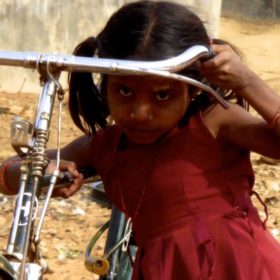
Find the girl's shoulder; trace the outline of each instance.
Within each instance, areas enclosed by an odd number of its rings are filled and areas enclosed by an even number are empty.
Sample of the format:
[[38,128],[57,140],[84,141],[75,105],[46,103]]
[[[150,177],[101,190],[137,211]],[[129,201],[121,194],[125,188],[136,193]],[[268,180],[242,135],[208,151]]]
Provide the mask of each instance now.
[[248,125],[258,126],[262,126],[266,123],[263,120],[251,114],[244,108],[237,104],[232,103],[228,103],[229,107],[230,108],[226,109],[219,104],[215,104],[202,112],[203,117],[205,124],[209,130],[212,134],[214,138],[218,138],[230,140],[230,136],[233,132],[243,128],[248,127]]
[[92,139],[95,145],[101,145],[106,147],[108,145],[112,146],[113,144],[118,142],[121,134],[121,130],[119,126],[117,125],[112,125],[108,127],[107,128],[98,130],[96,134],[92,137]]
[[204,111],[202,115],[206,126],[215,139],[217,139],[221,142],[232,145],[237,148],[244,149],[258,153],[265,156],[276,158],[280,158],[279,140],[276,136],[273,130],[269,129],[265,120],[260,117],[255,113],[248,112],[246,109],[236,104],[229,103],[229,109],[225,109],[218,104]]
[[87,150],[87,157],[91,164],[97,168],[99,166],[103,164],[106,165],[106,162],[109,162],[113,156],[116,152],[117,147],[121,133],[121,131],[119,127],[115,125],[114,125],[107,127],[108,128],[98,130],[95,134],[90,137],[89,146]]
[[120,127],[118,125],[114,124],[109,126],[104,129],[97,130],[97,132],[95,136],[93,136],[93,138],[97,138],[101,137],[99,138],[112,137],[112,136],[114,137],[118,136],[121,131]]

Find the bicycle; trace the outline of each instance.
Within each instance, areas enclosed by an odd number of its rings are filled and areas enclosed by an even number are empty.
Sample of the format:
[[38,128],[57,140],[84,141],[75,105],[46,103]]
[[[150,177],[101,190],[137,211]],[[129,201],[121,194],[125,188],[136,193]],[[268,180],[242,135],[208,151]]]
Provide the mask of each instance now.
[[[59,81],[61,71],[80,71],[116,75],[154,75],[182,81],[195,86],[213,96],[223,107],[228,108],[227,103],[210,87],[205,84],[188,77],[183,76],[176,73],[200,59],[208,59],[212,55],[210,50],[204,46],[196,46],[187,50],[179,56],[165,60],[153,62],[135,61],[81,57],[66,55],[57,55],[28,52],[14,52],[0,51],[0,65],[35,69],[39,72],[42,88],[38,102],[38,107],[32,124],[20,117],[16,117],[12,124],[12,145],[21,159],[21,174],[19,182],[19,192],[14,212],[14,217],[6,250],[0,257],[0,279],[5,279],[34,280],[41,279],[46,271],[46,266],[40,251],[40,234],[50,199],[53,191],[61,174],[59,170],[60,152],[60,136],[62,101],[64,96],[64,92]],[[85,263],[87,268],[92,271],[98,272],[102,280],[109,279],[117,279],[128,280],[131,274],[132,268],[127,259],[123,253],[129,245],[130,236],[132,231],[130,221],[126,221],[122,213],[119,213],[113,206],[110,226],[106,223],[94,237],[98,239],[108,226],[109,230],[105,250],[105,258],[95,258],[90,255],[96,239],[91,240],[86,250],[86,258]],[[59,116],[58,120],[56,168],[49,180],[50,182],[46,194],[40,217],[37,217],[38,204],[37,202],[42,190],[41,186],[45,176],[45,172],[49,161],[46,152],[54,104],[57,96],[59,104]],[[120,251],[119,243],[122,239],[123,251]],[[128,273],[123,273],[125,264],[128,268]],[[132,255],[137,250],[134,245]]]

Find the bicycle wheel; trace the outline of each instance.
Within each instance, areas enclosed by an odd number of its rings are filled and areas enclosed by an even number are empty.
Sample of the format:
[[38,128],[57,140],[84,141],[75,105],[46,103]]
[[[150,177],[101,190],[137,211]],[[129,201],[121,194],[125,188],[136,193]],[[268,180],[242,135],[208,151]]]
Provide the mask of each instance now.
[[[132,261],[127,253],[121,252],[120,261],[117,274],[116,276],[116,280],[130,280],[132,276],[133,269],[133,265]],[[136,255],[137,247],[133,245],[130,245],[129,248],[131,256],[132,257],[134,257]]]
[[[108,272],[105,276],[100,277],[100,280],[130,280],[131,278],[133,267],[129,256],[127,252],[123,252],[120,245],[110,256],[109,260],[110,268]],[[126,226],[126,219],[123,213],[119,211],[116,207],[112,206],[112,208],[110,220],[105,247],[105,254],[109,252],[123,237]],[[136,246],[130,246],[132,256],[135,256],[136,250]]]

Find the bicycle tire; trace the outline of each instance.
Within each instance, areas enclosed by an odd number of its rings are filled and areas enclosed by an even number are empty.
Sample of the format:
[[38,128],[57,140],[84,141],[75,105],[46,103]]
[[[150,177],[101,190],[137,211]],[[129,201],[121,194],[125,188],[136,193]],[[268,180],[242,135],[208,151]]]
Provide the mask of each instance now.
[[[121,252],[120,261],[117,275],[116,276],[116,280],[130,280],[132,276],[133,269],[133,265],[127,253]],[[135,253],[136,255],[137,247],[133,245],[134,246],[130,246],[129,250],[131,250],[131,253],[134,257]]]
[[[133,267],[130,259],[127,253],[122,251],[121,246],[109,257],[110,268],[107,274],[98,278],[101,280],[130,280],[131,278]],[[110,222],[108,230],[106,242],[105,247],[105,254],[116,244],[123,236],[125,230],[126,224],[126,219],[123,213],[113,206],[112,206]],[[136,249],[133,249],[132,254],[135,255]]]

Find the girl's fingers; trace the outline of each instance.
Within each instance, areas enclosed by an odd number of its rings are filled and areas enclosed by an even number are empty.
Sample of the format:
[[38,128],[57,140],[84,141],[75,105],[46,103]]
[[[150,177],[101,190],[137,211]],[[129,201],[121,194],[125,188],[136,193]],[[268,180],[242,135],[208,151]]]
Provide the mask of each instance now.
[[68,198],[71,196],[81,188],[83,184],[83,178],[82,174],[78,174],[80,175],[72,178],[74,178],[72,182],[69,186],[66,186],[62,188],[54,190],[53,195],[53,196],[58,197],[56,196],[61,197]]
[[225,45],[211,45],[211,47],[215,55],[214,57],[202,63],[202,70],[205,71],[213,71],[213,69],[217,69],[223,65],[227,59],[228,55],[228,54],[225,53],[230,51],[229,46]]
[[246,76],[248,76],[248,72],[247,68],[244,64],[239,56],[230,46],[225,44],[226,45],[212,45],[212,49],[216,54],[216,56],[206,62],[202,63],[201,67],[201,71],[204,76],[212,83],[225,89],[236,89],[244,87],[246,84]]
[[53,195],[55,197],[61,197],[68,198],[80,189],[83,184],[83,175],[77,171],[77,167],[75,163],[73,162],[63,161],[63,159],[60,163],[60,170],[67,171],[70,173],[73,179],[73,181],[69,182],[69,186],[66,186],[62,188],[56,189],[54,190]]

